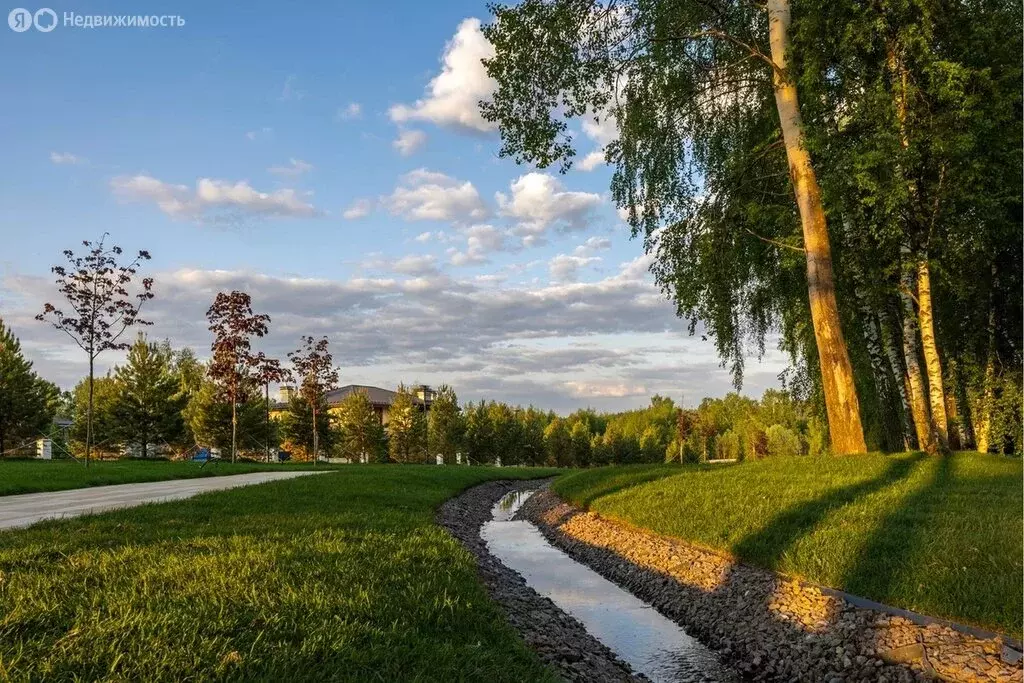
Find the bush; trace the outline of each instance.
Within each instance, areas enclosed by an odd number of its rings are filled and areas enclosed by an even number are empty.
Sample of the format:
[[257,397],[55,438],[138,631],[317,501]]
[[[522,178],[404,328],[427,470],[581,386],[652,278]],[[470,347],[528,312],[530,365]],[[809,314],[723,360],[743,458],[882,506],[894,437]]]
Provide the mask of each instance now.
[[769,456],[779,456],[800,455],[802,451],[801,441],[796,433],[784,426],[779,424],[771,425],[766,431],[767,445],[767,452]]

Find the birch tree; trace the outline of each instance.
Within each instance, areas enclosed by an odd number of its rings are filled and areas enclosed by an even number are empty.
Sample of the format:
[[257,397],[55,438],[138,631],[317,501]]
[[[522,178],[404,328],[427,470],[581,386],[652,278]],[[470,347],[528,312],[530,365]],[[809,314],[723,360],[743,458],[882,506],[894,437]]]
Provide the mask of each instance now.
[[[729,251],[741,239],[799,253],[803,261],[804,299],[809,310],[834,451],[853,454],[866,450],[857,393],[836,300],[830,238],[816,170],[806,142],[795,75],[790,72],[791,10],[788,0],[771,0],[764,6],[744,2],[614,3],[529,0],[519,5],[494,7],[496,21],[484,30],[496,53],[485,65],[498,86],[492,99],[481,104],[484,117],[500,125],[503,155],[545,166],[558,162],[567,170],[576,151],[567,120],[581,115],[616,124],[619,138],[605,149],[606,159],[616,165],[611,192],[635,231],[668,267],[654,268],[656,278],[675,299],[681,315],[703,322],[738,375],[742,370],[743,338],[751,336],[760,347],[782,306],[769,283],[780,276],[769,271],[778,254],[756,262],[743,258],[752,245]],[[754,227],[726,220],[764,184],[748,177],[769,163],[768,193],[779,195],[779,161],[796,204],[767,214]],[[715,247],[702,248],[710,233],[722,239]],[[714,274],[724,269],[730,281]]]

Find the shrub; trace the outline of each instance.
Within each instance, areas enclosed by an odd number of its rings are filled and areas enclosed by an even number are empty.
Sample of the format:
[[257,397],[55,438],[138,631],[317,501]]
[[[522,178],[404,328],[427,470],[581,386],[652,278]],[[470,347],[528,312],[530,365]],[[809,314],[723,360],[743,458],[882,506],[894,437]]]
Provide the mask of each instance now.
[[798,455],[802,453],[801,443],[799,437],[796,433],[784,426],[779,424],[771,425],[766,431],[767,445],[767,451],[769,456],[775,456]]

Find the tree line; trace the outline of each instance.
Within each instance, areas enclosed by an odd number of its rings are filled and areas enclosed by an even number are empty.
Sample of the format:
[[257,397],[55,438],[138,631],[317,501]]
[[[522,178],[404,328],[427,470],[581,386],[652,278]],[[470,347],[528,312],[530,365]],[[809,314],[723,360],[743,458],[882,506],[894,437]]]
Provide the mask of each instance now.
[[838,453],[919,448],[934,453],[971,446],[981,451],[1015,449],[1001,420],[1019,420],[1022,383],[1022,182],[1021,15],[1019,2],[813,0],[809,2],[717,0],[578,2],[574,0],[527,0],[513,5],[493,5],[495,21],[483,29],[496,54],[484,63],[498,87],[481,112],[501,130],[504,157],[570,168],[576,151],[571,120],[576,117],[614,123],[618,137],[603,149],[613,171],[611,194],[654,259],[654,276],[694,331],[700,323],[740,383],[745,355],[778,332],[829,427],[832,447]]

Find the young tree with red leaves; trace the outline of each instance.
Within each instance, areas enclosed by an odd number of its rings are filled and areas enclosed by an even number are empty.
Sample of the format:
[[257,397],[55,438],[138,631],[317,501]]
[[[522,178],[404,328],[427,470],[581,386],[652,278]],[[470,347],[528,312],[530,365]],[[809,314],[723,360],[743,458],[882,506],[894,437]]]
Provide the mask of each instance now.
[[36,316],[37,320],[48,322],[71,338],[87,354],[89,365],[88,384],[89,392],[86,419],[85,465],[89,465],[91,452],[94,392],[94,367],[97,356],[105,350],[123,350],[129,348],[130,343],[120,340],[126,330],[135,325],[148,325],[152,323],[139,317],[142,305],[154,296],[152,292],[153,278],[142,278],[137,287],[131,287],[142,261],[151,259],[148,251],[140,250],[133,260],[119,264],[123,251],[120,246],[105,244],[109,233],[104,233],[97,242],[86,240],[81,243],[88,250],[83,256],[76,256],[71,249],[63,251],[68,264],[52,266],[51,270],[56,276],[58,291],[71,307],[68,312],[49,303],[44,304],[44,312]]
[[270,317],[265,314],[254,314],[251,307],[251,297],[245,292],[233,291],[229,294],[218,293],[214,302],[206,314],[210,324],[208,329],[214,333],[214,340],[211,346],[212,356],[208,369],[208,375],[218,386],[222,397],[231,403],[232,417],[231,462],[235,462],[237,455],[237,404],[246,400],[250,391],[259,381],[258,376],[261,366],[267,359],[261,354],[253,354],[251,347],[251,337],[262,337],[267,334]]
[[328,348],[328,339],[324,337],[317,341],[311,336],[302,336],[303,345],[296,351],[289,353],[289,358],[293,364],[294,374],[300,383],[300,394],[310,405],[312,411],[313,457],[315,467],[319,454],[318,450],[319,444],[317,422],[317,408],[325,399],[327,393],[336,387],[339,375],[333,366],[333,360]]
[[255,380],[265,388],[266,456],[270,462],[270,440],[271,436],[270,423],[270,410],[269,387],[271,383],[282,383],[290,380],[291,372],[286,368],[281,367],[279,360],[266,357],[261,351],[257,355]]

